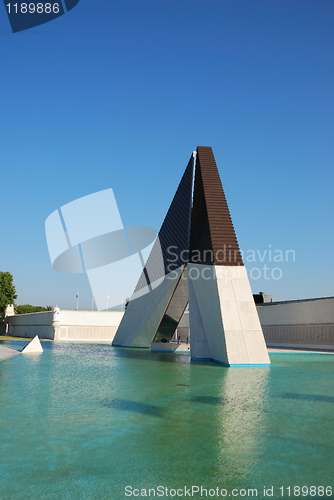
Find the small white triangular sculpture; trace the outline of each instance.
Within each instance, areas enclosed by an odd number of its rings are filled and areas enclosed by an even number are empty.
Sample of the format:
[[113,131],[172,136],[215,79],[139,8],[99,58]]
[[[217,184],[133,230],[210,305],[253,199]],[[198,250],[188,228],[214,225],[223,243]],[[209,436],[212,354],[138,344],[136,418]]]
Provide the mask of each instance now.
[[27,345],[22,351],[23,354],[36,353],[44,352],[42,347],[38,336],[36,335]]

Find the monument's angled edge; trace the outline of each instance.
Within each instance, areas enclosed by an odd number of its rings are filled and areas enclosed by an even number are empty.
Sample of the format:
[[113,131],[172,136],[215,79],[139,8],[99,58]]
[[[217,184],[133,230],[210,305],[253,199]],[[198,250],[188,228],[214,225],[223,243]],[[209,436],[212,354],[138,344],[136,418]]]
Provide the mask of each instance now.
[[183,258],[184,251],[188,252],[194,165],[194,157],[192,154],[160,230],[156,241],[149,256],[113,341],[113,346],[132,347],[150,347],[152,341],[159,336],[159,330],[163,329],[171,339],[188,303],[188,291],[186,275],[186,263]]

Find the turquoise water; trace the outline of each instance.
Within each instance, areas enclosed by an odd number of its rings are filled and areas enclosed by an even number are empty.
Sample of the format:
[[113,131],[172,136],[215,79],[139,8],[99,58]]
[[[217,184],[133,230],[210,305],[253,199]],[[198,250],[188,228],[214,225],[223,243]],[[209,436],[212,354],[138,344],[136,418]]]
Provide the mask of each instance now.
[[[273,498],[289,498],[287,491],[278,488],[291,486],[291,498],[294,486],[334,486],[334,356],[313,354],[271,354],[271,368],[226,368],[215,364],[190,362],[188,354],[151,353],[145,350],[111,348],[107,345],[75,344],[43,342],[44,353],[37,355],[20,355],[0,363],[1,438],[0,443],[0,500],[61,499],[111,499],[136,498],[124,487],[138,488],[139,495],[159,486],[171,489],[163,498],[173,498],[174,489],[195,486],[206,488],[211,495],[217,487],[228,497],[236,489],[258,489],[258,498],[264,498],[263,488],[273,488]],[[320,490],[304,490],[305,495],[298,498],[329,498]],[[5,343],[19,349],[27,343],[16,341]],[[197,493],[195,488],[192,498],[205,498],[205,490]],[[234,498],[250,498],[242,493],[234,492]]]

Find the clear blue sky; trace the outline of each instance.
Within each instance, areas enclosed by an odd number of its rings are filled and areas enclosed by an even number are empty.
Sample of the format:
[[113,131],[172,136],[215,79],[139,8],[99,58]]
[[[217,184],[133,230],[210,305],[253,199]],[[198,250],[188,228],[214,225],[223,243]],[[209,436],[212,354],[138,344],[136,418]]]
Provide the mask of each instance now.
[[45,25],[12,35],[4,6],[0,5],[1,97],[1,165],[0,270],[12,272],[18,295],[17,303],[76,308],[76,293],[80,292],[80,308],[91,308],[91,293],[86,275],[57,274],[52,268],[46,244],[44,224],[49,214],[61,206],[82,196],[112,187],[125,225],[145,225],[159,228],[192,151],[198,145],[211,146],[214,152],[241,248],[263,252],[268,249],[295,250],[296,262],[274,263],[267,260],[246,263],[247,269],[280,266],[282,279],[251,279],[252,292],[265,291],[280,300],[334,295],[333,247],[334,119],[334,1],[329,0],[172,0],[165,2],[146,0],[81,0],[71,12]]

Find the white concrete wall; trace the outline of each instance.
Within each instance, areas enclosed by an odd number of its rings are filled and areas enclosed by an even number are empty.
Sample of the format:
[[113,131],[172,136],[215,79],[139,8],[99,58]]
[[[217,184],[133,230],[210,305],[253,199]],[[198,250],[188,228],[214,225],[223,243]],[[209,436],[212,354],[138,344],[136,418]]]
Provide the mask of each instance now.
[[125,312],[113,311],[106,312],[102,311],[82,311],[60,310],[59,315],[59,330],[55,327],[55,340],[69,341],[74,340],[87,341],[91,341],[95,342],[100,341],[108,341],[112,342]]
[[115,311],[88,311],[60,310],[60,321],[61,325],[74,326],[118,326],[125,312]]
[[181,319],[175,333],[173,338],[176,340],[180,339],[183,342],[189,342],[190,337],[189,322],[189,310],[186,310],[181,318]]
[[[310,301],[279,303],[274,303],[266,305],[261,304],[257,308],[266,342],[269,347],[286,347],[334,350],[334,298],[326,298]],[[77,340],[84,341],[105,341],[112,342],[124,313],[118,312],[60,310],[56,312],[51,311],[12,316],[6,318],[9,328],[8,334],[19,337],[33,337],[37,335],[42,339],[53,339],[65,341]],[[189,335],[189,312],[185,311],[178,328],[178,334],[184,341]]]
[[106,341],[111,342],[115,335],[124,313],[115,311],[106,312],[98,311],[84,311],[62,310],[56,307],[54,311],[17,315],[7,318],[9,327],[8,334],[18,337],[33,337],[37,335],[42,339],[46,339],[68,341],[76,340],[85,341]]
[[8,335],[19,337],[33,337],[36,335],[43,339],[54,339],[54,330],[52,325],[53,321],[53,311],[46,311],[37,313],[23,314],[7,317],[6,322],[8,325]]
[[[315,300],[295,301],[280,303],[279,302],[266,305],[261,304],[257,306],[260,321],[266,342],[269,347],[284,347],[331,350],[334,351],[334,298],[320,298]],[[185,311],[178,328],[181,332],[181,339],[185,339],[189,334],[189,311]]]
[[189,310],[186,310],[183,315],[178,326],[178,328],[189,328]]
[[266,304],[258,304],[257,309],[262,326],[273,325],[325,324],[334,324],[334,298],[325,298],[321,299],[300,301],[281,302]]
[[322,299],[299,301],[295,301],[280,303],[274,303],[267,305],[258,305],[257,309],[262,326],[266,342],[269,347],[284,347],[313,349],[334,350],[334,298],[322,298]]

